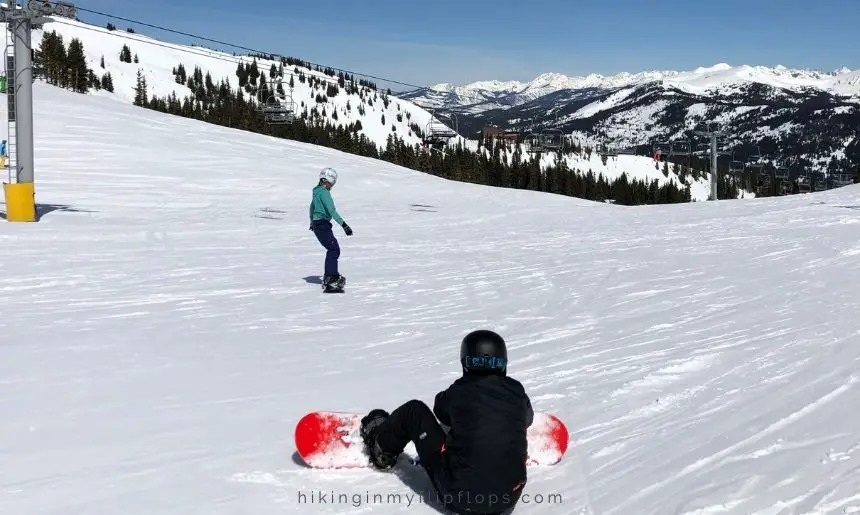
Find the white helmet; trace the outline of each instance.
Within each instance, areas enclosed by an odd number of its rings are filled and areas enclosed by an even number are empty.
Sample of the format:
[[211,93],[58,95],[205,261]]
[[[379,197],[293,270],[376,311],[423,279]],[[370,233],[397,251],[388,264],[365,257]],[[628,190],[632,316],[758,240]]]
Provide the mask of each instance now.
[[333,187],[337,181],[338,177],[337,171],[332,168],[328,167],[321,170],[319,176],[320,179],[323,179],[330,183]]

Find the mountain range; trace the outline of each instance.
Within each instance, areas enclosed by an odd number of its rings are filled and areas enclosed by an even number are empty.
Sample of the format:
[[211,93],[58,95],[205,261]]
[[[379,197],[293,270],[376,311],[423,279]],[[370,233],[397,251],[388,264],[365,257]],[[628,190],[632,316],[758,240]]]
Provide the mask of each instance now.
[[718,64],[689,71],[653,71],[605,76],[594,74],[580,78],[545,72],[528,83],[512,81],[484,81],[458,86],[445,83],[400,95],[440,117],[448,116],[461,134],[477,138],[482,127],[493,126],[523,133],[538,132],[549,128],[559,130],[576,141],[626,149],[633,154],[650,155],[658,145],[681,139],[694,146],[707,142],[695,135],[695,131],[720,130],[726,133],[720,149],[728,159],[744,160],[759,154],[770,164],[790,167],[795,175],[806,172],[853,173],[860,161],[860,70],[841,69],[830,72],[759,66]]
[[721,63],[710,67],[702,67],[689,71],[648,71],[636,73],[626,72],[608,76],[593,74],[582,76],[569,76],[558,73],[542,73],[529,82],[492,80],[474,82],[463,85],[441,83],[425,89],[410,92],[402,96],[412,99],[426,108],[456,109],[465,113],[476,113],[488,110],[515,106],[564,90],[574,91],[581,90],[604,92],[626,87],[657,83],[693,94],[706,95],[729,92],[741,84],[756,83],[798,92],[819,90],[845,97],[860,98],[860,70],[851,70],[845,67],[829,72],[814,70],[790,69],[783,66],[770,67],[745,65],[737,66]]

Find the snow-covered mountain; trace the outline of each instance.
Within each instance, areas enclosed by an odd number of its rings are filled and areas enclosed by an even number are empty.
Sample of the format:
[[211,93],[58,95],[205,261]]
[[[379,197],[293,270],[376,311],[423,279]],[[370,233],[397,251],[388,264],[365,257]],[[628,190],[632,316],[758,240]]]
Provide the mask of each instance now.
[[570,90],[589,90],[597,94],[625,87],[656,83],[697,95],[729,95],[740,85],[755,83],[800,92],[812,89],[824,91],[836,95],[851,97],[860,97],[860,71],[843,68],[832,72],[792,69],[781,66],[771,67],[742,65],[737,66],[721,63],[710,67],[702,67],[689,71],[649,71],[637,73],[624,73],[608,76],[593,74],[572,77],[557,73],[542,73],[529,82],[509,81],[480,81],[460,86],[445,83],[407,93],[402,96],[430,109],[441,108],[474,114],[491,109],[517,106],[555,92]]
[[[66,45],[75,37],[83,43],[88,67],[99,77],[108,73],[112,76],[113,91],[91,90],[92,94],[105,95],[130,104],[137,97],[138,71],[145,80],[146,97],[164,99],[173,95],[181,101],[187,97],[197,100],[197,88],[188,87],[187,78],[193,76],[195,68],[199,68],[204,78],[207,74],[216,87],[223,83],[232,90],[243,89],[246,100],[264,101],[257,87],[265,81],[272,82],[268,89],[276,89],[278,82],[284,90],[283,101],[293,100],[297,115],[321,121],[328,121],[345,126],[359,121],[361,125],[360,132],[376,145],[384,146],[389,134],[396,134],[410,145],[420,143],[420,138],[409,126],[427,127],[431,115],[422,108],[380,90],[358,84],[351,92],[335,73],[299,64],[285,64],[280,59],[261,56],[235,55],[198,46],[181,45],[120,29],[113,30],[69,19],[56,18],[33,33],[34,47],[38,48],[46,32],[54,31],[62,36]],[[261,77],[240,86],[237,70],[240,64],[249,67],[254,64]],[[127,46],[132,57],[129,63],[121,59],[122,46]],[[179,65],[184,68],[186,81],[176,78]],[[244,114],[250,117],[259,117],[255,110]],[[283,75],[271,75],[273,65],[276,72],[283,70]]]
[[[860,303],[860,184],[805,196],[625,208],[556,195],[450,181],[371,158],[143,109],[99,95],[82,95],[38,82],[34,86],[36,199],[42,219],[36,224],[0,224],[0,393],[0,514],[106,515],[436,514],[440,511],[424,470],[404,462],[390,474],[364,470],[311,471],[295,456],[294,427],[306,412],[322,409],[363,413],[417,399],[432,405],[434,395],[460,376],[459,341],[471,329],[494,328],[509,342],[509,375],[522,382],[536,410],[558,415],[570,429],[571,446],[556,466],[531,468],[516,514],[558,515],[847,514],[860,512],[860,371]],[[336,226],[347,293],[336,296],[319,293],[325,252],[307,226],[309,196],[321,165],[341,171],[333,199],[355,233],[347,238]]]
[[[234,55],[197,46],[179,45],[113,27],[107,28],[67,19],[58,18],[33,33],[34,48],[45,46],[45,34],[56,32],[67,47],[73,38],[82,42],[87,66],[100,86],[91,88],[88,94],[105,96],[123,103],[137,103],[155,109],[233,127],[332,146],[345,151],[382,158],[441,175],[437,163],[421,157],[422,137],[430,131],[431,113],[403,97],[388,93],[354,77],[341,77],[332,70],[319,69],[297,59],[277,59],[273,56]],[[707,177],[661,170],[647,157],[630,156],[606,162],[588,148],[578,152],[564,152],[562,156],[546,154],[539,159],[541,169],[558,166],[585,176],[589,173],[610,182],[625,176],[625,181],[656,181],[661,186],[669,184],[681,189],[690,187],[690,199],[702,200],[708,197],[710,189]],[[253,102],[263,80],[275,80],[268,90],[282,89],[284,97],[294,102],[299,121],[292,126],[265,126]],[[492,151],[481,145],[476,136],[459,129],[460,136],[449,140],[448,148],[458,145],[470,152],[490,158]],[[521,144],[517,149],[505,149],[494,163],[485,166],[510,167],[529,158]],[[552,91],[558,78],[547,76],[534,90]],[[529,189],[543,188],[537,180],[519,182]],[[105,76],[110,76],[111,91],[102,87]],[[244,93],[239,103],[232,92],[238,89]],[[472,170],[470,176],[486,173],[482,170]],[[400,140],[402,146],[393,146],[392,139]],[[467,165],[450,165],[461,170]],[[452,123],[450,128],[463,129]],[[739,190],[739,197],[748,194]]]
[[455,112],[463,133],[474,134],[489,124],[525,133],[551,128],[570,134],[575,140],[599,142],[611,147],[632,149],[638,155],[651,155],[657,145],[680,139],[694,147],[707,141],[691,132],[717,129],[726,133],[721,149],[726,152],[720,164],[721,170],[727,170],[732,159],[744,161],[759,154],[773,167],[788,166],[795,177],[807,173],[853,174],[860,165],[860,71],[844,69],[827,72],[719,64],[686,72],[660,71],[603,77],[597,75],[575,78],[544,74],[531,83],[478,83],[457,88],[444,85],[433,91],[412,92],[403,96],[440,114]]

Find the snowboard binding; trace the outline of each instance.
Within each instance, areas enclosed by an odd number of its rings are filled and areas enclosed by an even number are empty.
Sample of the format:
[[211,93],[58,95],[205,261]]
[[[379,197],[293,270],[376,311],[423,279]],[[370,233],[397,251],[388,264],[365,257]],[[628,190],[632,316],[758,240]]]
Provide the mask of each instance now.
[[374,409],[368,415],[361,419],[360,434],[364,444],[365,451],[369,458],[372,465],[380,470],[388,470],[394,467],[400,454],[394,454],[388,453],[382,450],[377,441],[377,434],[379,426],[385,422],[389,415],[386,411],[379,409]]
[[342,275],[338,274],[336,275],[324,275],[322,283],[322,288],[324,293],[330,293],[335,292],[342,293],[346,280],[346,278]]

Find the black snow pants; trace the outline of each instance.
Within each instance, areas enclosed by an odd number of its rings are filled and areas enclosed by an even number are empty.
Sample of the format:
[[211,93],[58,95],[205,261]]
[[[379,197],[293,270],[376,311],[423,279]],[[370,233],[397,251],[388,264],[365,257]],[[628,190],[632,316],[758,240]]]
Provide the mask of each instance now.
[[430,408],[421,400],[410,400],[393,411],[385,422],[379,426],[377,441],[382,450],[395,454],[402,452],[410,440],[414,444],[421,464],[431,480],[439,502],[452,512],[460,514],[500,514],[508,510],[519,501],[520,491],[514,492],[503,499],[499,499],[494,495],[485,495],[479,492],[465,491],[457,487],[456,478],[452,475],[445,448],[446,436]]

